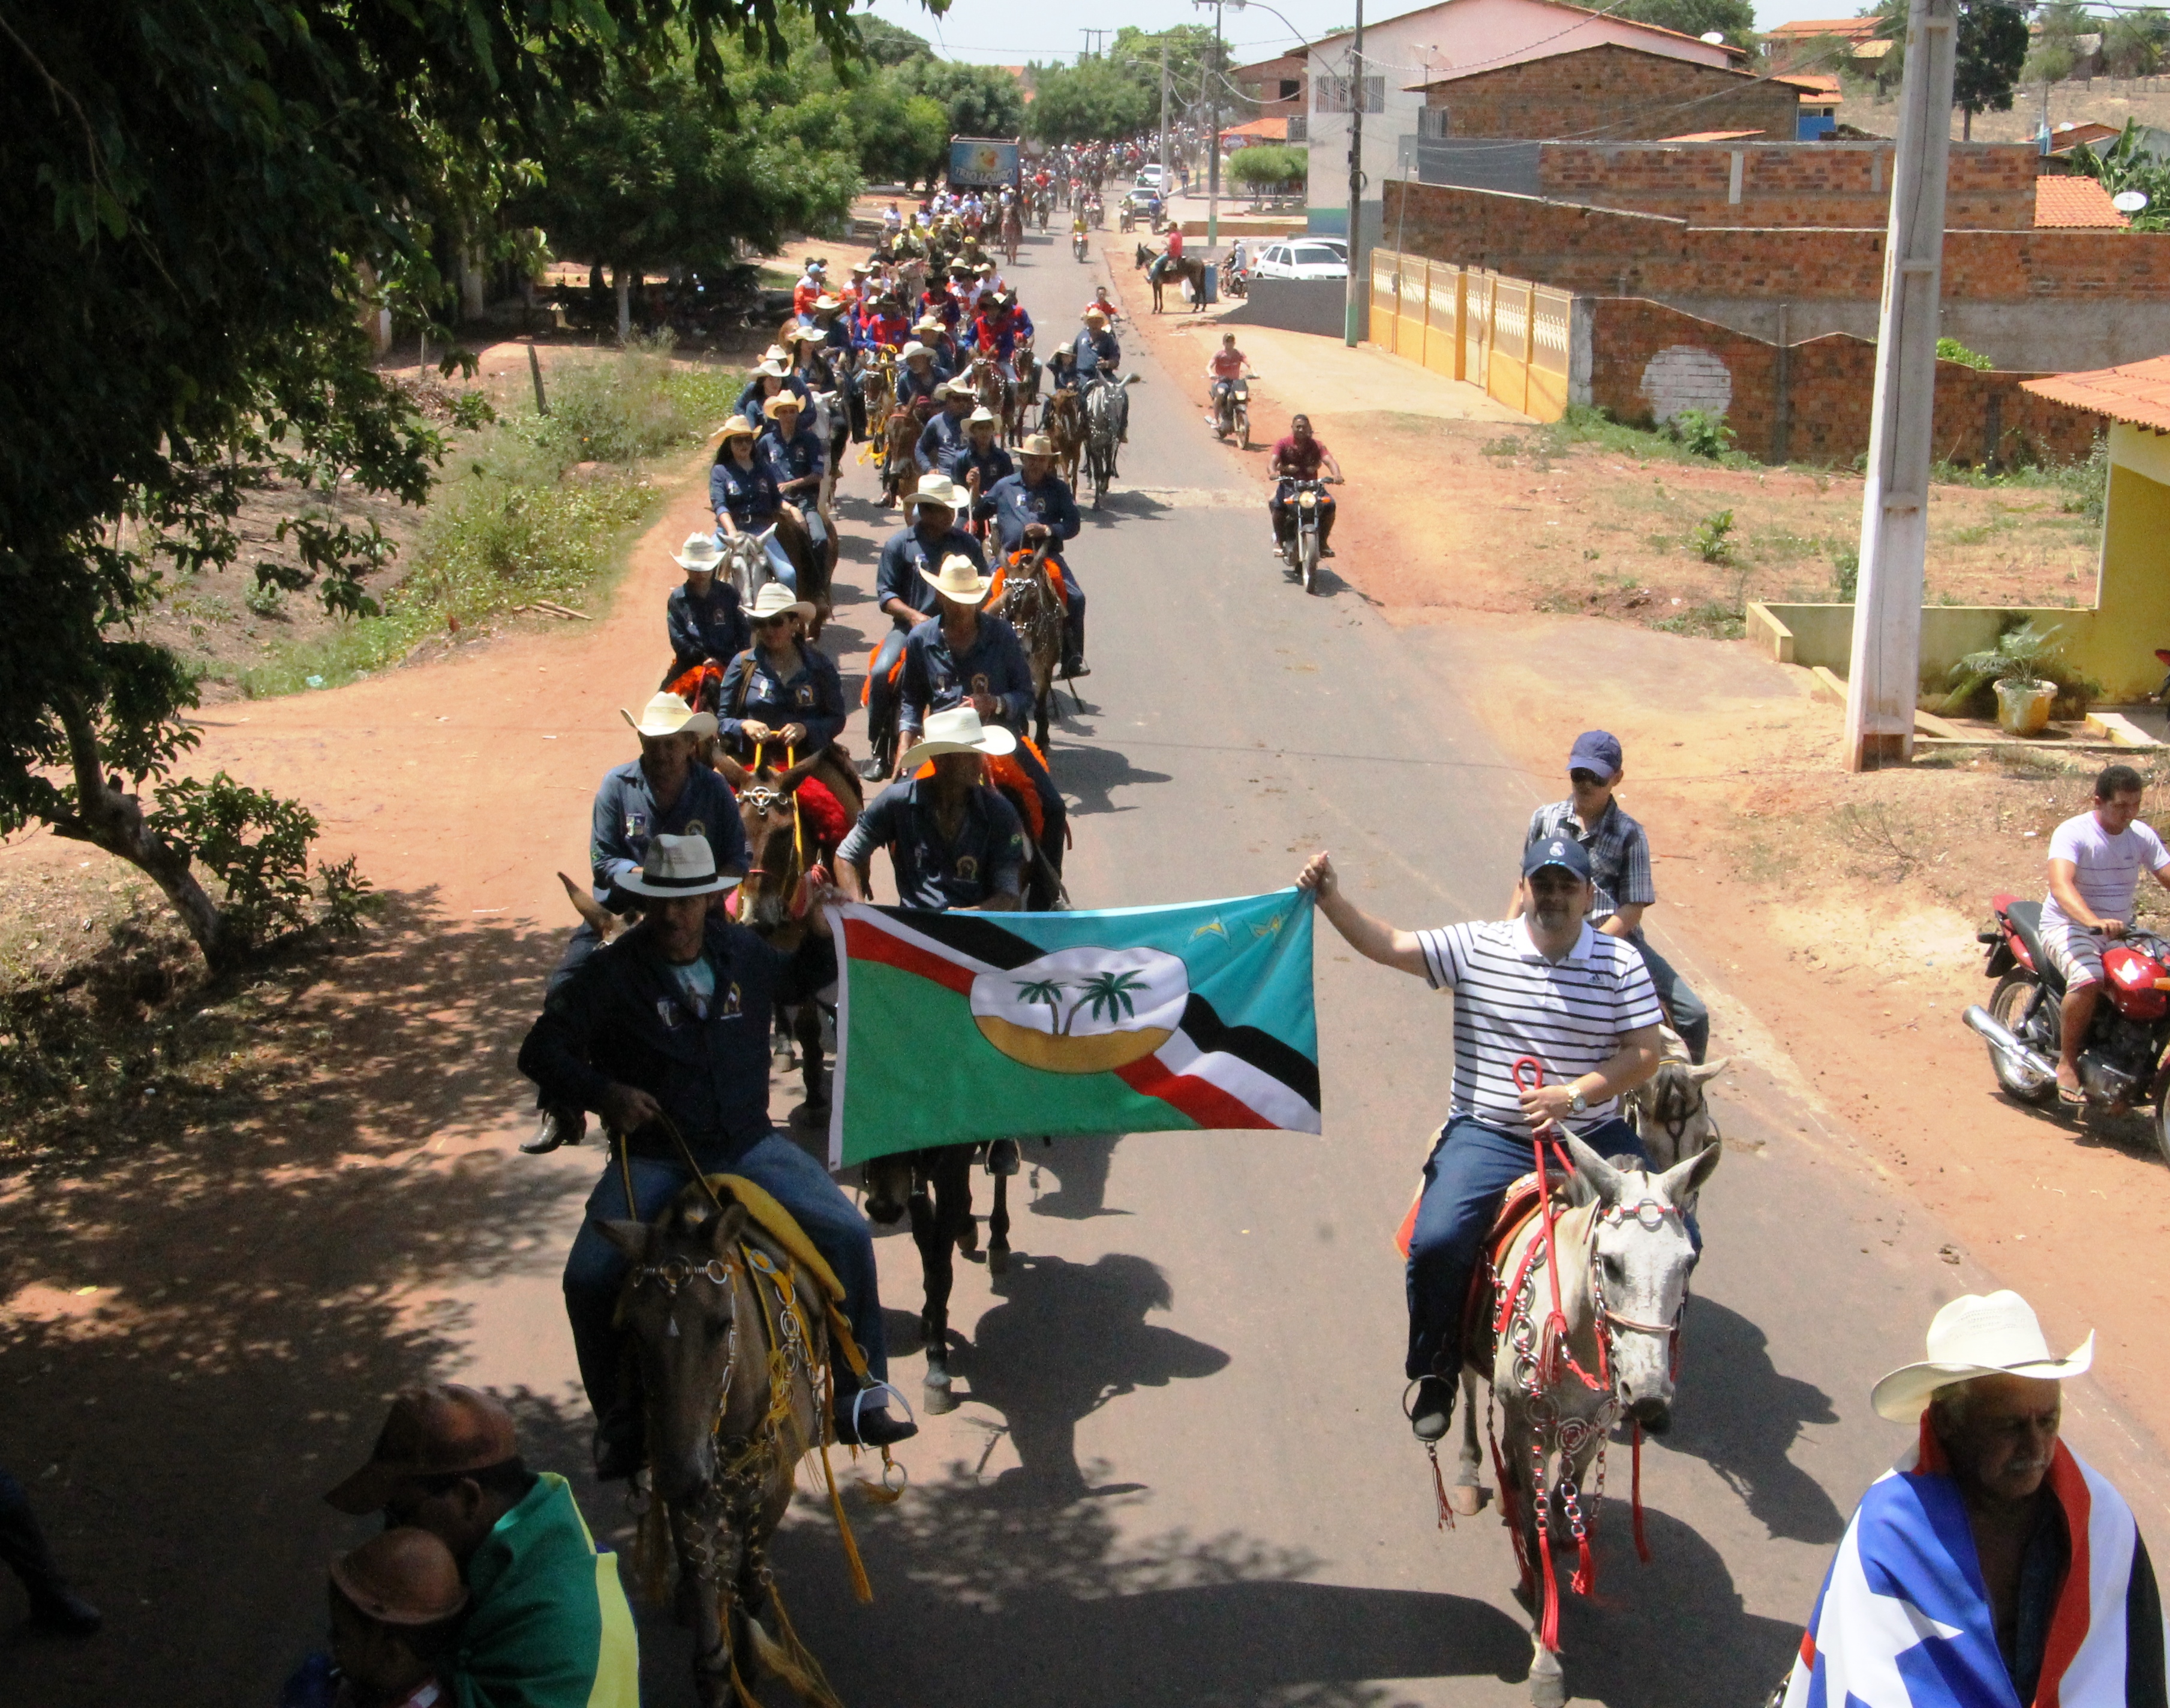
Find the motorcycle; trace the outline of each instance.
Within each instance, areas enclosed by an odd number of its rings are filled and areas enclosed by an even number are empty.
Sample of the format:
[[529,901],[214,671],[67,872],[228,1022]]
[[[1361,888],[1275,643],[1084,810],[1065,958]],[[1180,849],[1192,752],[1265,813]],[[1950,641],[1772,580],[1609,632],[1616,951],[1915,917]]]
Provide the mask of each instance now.
[[1287,571],[1296,575],[1307,594],[1317,593],[1317,571],[1322,547],[1321,530],[1327,481],[1314,479],[1291,481],[1289,499],[1293,510],[1294,523],[1287,537],[1280,543],[1279,551]]
[[1226,300],[1242,300],[1248,296],[1248,280],[1245,270],[1236,265],[1232,257],[1224,259],[1220,269],[1220,294]]
[[1075,259],[1082,264],[1087,261],[1088,254],[1088,236],[1082,229],[1072,232],[1072,245]]
[[1240,376],[1217,389],[1216,401],[1216,440],[1224,441],[1232,436],[1237,437],[1243,449],[1251,449],[1248,403],[1248,378]]
[[[2103,988],[2076,1061],[2082,1089],[2090,1101],[2117,1105],[2152,1102],[2151,1133],[2157,1149],[2170,1160],[2170,940],[2132,928],[2119,939],[2107,941],[2103,953]],[[1987,1043],[1993,1072],[2002,1092],[2019,1102],[2039,1103],[2054,1094],[2061,1038],[2063,981],[2043,951],[2040,937],[2041,903],[2001,894],[1994,897],[1995,923],[1977,935],[1987,949],[1984,974],[1997,980],[1986,1006],[1970,1006],[1962,1019]]]

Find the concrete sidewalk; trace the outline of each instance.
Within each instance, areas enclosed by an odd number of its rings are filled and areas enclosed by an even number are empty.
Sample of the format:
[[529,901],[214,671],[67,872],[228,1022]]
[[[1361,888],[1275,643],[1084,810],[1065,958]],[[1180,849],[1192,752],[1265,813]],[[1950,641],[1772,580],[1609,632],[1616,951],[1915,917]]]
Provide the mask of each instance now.
[[[1301,399],[1313,414],[1343,415],[1381,411],[1435,418],[1531,424],[1531,419],[1494,400],[1474,385],[1453,380],[1366,344],[1350,349],[1337,339],[1253,325],[1233,328],[1264,387],[1280,398]],[[1211,355],[1218,350],[1222,328],[1212,321],[1186,315],[1174,330],[1196,349],[1195,370],[1202,374]]]

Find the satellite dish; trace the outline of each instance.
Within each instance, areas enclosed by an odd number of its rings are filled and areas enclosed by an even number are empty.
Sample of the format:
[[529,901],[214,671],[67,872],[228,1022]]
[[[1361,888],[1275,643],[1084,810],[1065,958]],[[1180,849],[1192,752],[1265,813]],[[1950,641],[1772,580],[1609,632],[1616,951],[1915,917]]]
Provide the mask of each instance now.
[[1713,31],[1703,33],[1699,39],[1705,43],[1713,45],[1724,45],[1725,38],[1722,32]]
[[2117,194],[2112,200],[2112,205],[2119,212],[2128,214],[2139,212],[2149,205],[2149,197],[2144,193],[2133,189]]

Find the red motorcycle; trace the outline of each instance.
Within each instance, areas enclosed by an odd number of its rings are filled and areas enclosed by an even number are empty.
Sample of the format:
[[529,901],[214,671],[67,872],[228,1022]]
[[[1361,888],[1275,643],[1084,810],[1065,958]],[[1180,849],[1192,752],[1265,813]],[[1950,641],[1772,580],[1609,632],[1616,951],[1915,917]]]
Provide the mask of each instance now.
[[[2170,1157],[2170,941],[2133,928],[2119,939],[2106,941],[2102,958],[2105,999],[2098,1002],[2076,1062],[2082,1087],[2090,1101],[2117,1107],[2151,1103],[2151,1134],[2159,1151]],[[1989,1045],[1991,1068],[2002,1091],[2018,1101],[2039,1103],[2055,1093],[2065,983],[2043,951],[2040,935],[2042,903],[1998,894],[1993,899],[1995,924],[1977,936],[1988,948],[1984,973],[1996,981],[1987,1006],[1970,1006],[1962,1017]]]

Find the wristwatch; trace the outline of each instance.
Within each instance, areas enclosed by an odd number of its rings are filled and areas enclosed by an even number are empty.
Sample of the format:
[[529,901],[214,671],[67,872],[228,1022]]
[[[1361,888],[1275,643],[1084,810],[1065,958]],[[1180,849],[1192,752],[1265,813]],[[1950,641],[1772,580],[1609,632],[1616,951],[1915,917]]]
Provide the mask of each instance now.
[[1574,1113],[1581,1114],[1587,1113],[1589,1105],[1588,1099],[1579,1088],[1573,1092],[1570,1108]]

